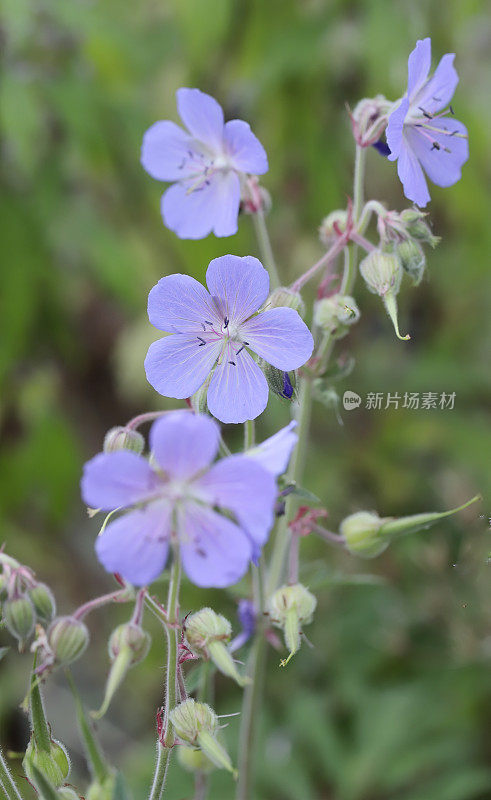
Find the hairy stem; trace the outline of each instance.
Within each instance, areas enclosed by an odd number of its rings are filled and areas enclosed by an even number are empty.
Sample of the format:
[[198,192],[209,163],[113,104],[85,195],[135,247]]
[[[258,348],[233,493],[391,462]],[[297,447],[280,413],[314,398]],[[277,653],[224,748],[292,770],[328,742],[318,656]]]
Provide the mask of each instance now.
[[6,800],[23,800],[14,782],[7,764],[4,758],[1,749],[0,752],[0,788],[2,788],[5,795]]
[[279,286],[280,282],[275,260],[263,211],[260,209],[251,215],[262,261],[269,273],[270,277],[270,288],[273,289]]

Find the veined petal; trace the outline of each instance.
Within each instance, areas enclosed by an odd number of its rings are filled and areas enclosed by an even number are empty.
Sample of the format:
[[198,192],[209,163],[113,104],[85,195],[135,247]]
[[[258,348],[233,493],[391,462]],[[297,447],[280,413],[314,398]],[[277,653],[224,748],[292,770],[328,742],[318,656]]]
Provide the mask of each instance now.
[[214,234],[218,237],[225,237],[230,236],[236,233],[238,228],[238,218],[241,193],[239,177],[234,171],[230,170],[217,173],[214,197],[215,211],[215,215],[213,227]]
[[214,150],[222,150],[224,120],[222,108],[214,98],[198,89],[182,88],[176,91],[178,113],[193,137],[207,145]]
[[262,175],[268,171],[268,162],[266,153],[262,145],[257,138],[252,132],[248,123],[241,120],[231,120],[225,124],[224,133],[225,150],[232,160],[233,166],[240,171],[257,175]]
[[397,108],[390,114],[386,131],[386,135],[387,143],[390,149],[390,153],[387,160],[394,161],[399,157],[402,145],[404,123],[409,109],[409,100],[405,96]]
[[224,423],[240,423],[257,417],[266,407],[268,398],[268,387],[266,379],[260,368],[245,349],[237,355],[230,344],[223,354],[221,363],[216,367],[211,380],[207,395],[208,408],[211,414]]
[[220,352],[222,345],[221,341],[215,342],[207,341],[205,345],[201,347],[196,335],[188,334],[173,334],[153,342],[150,346],[144,363],[147,379],[156,391],[165,396],[183,399],[191,396],[202,384],[210,372]]
[[187,410],[178,410],[165,415],[154,423],[150,432],[150,442],[152,451],[157,461],[164,471],[171,476],[178,478],[188,478],[194,475],[210,464],[216,456],[218,450],[220,435],[219,427],[215,421],[204,415],[197,415]]
[[240,525],[259,548],[263,546],[274,522],[274,508],[277,492],[274,476],[255,461],[245,455],[233,455],[216,463],[200,478],[194,483],[208,503],[232,511]]
[[102,534],[96,541],[96,551],[99,560],[108,572],[117,572],[126,580],[135,585],[140,586],[149,584],[159,576],[163,569],[167,560],[169,545],[172,508],[169,504],[159,501],[142,510],[134,510],[109,523]]
[[85,464],[81,485],[82,496],[85,503],[90,507],[107,511],[129,506],[147,499],[155,494],[161,482],[145,458],[130,451],[119,451],[111,453],[100,453]]
[[269,290],[269,276],[259,260],[253,256],[240,257],[233,255],[226,255],[213,259],[209,264],[206,275],[206,281],[210,294],[218,301],[217,305],[230,321],[238,324],[253,314],[267,298]]
[[421,207],[425,207],[430,197],[425,177],[419,161],[405,137],[403,137],[403,141],[398,161],[398,174],[403,186],[405,196]]
[[231,585],[239,581],[247,571],[252,554],[251,544],[246,534],[236,525],[228,519],[206,507],[189,502],[178,514],[178,533],[184,570],[191,581],[198,586],[220,588]]
[[446,108],[452,98],[459,80],[457,73],[453,64],[455,54],[446,54],[441,59],[433,75],[428,81],[420,90],[414,100],[415,105],[427,112],[433,114],[442,109]]
[[434,148],[431,142],[421,133],[419,128],[411,126],[406,133],[407,140],[431,181],[439,186],[445,187],[453,185],[460,179],[462,165],[467,161],[469,153],[468,148],[467,130],[463,124],[457,120],[447,117],[428,121],[429,128],[428,133],[439,145],[440,149]]
[[192,137],[172,121],[157,121],[144,134],[141,153],[141,163],[145,170],[155,179],[165,181],[181,180],[196,172],[196,159],[200,159],[201,154],[197,151]]
[[415,96],[423,86],[427,78],[431,65],[431,38],[428,37],[423,40],[418,40],[415,48],[411,53],[408,60],[408,84],[407,95],[411,102]]
[[208,177],[203,173],[202,179],[190,180],[175,184],[168,188],[162,197],[161,206],[162,217],[166,226],[182,239],[200,239],[206,237],[212,230],[221,212],[221,203],[223,202],[222,177],[221,173],[217,172]]
[[151,324],[162,331],[182,333],[191,332],[198,334],[211,327],[205,323],[210,322],[219,327],[223,321],[218,319],[215,306],[209,294],[203,285],[189,275],[173,274],[162,278],[150,291],[148,301],[148,314]]
[[261,443],[246,451],[245,455],[249,458],[256,460],[261,466],[276,476],[284,474],[288,466],[292,452],[298,440],[298,437],[294,430],[297,425],[297,421],[292,421],[278,432]]
[[313,338],[308,328],[299,315],[294,309],[283,307],[266,310],[253,317],[241,325],[241,335],[248,343],[251,349],[268,362],[279,369],[287,371],[299,368],[310,358],[314,345]]

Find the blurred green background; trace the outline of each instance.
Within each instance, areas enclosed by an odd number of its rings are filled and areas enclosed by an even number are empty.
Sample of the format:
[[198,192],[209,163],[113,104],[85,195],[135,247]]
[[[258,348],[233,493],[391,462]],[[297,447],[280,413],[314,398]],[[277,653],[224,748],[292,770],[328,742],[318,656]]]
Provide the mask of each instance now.
[[[243,217],[237,237],[185,243],[163,227],[158,209],[162,186],[145,174],[138,161],[142,134],[156,119],[177,119],[174,92],[180,86],[196,86],[216,96],[228,117],[247,119],[269,152],[270,170],[263,180],[274,201],[268,224],[285,283],[321,256],[317,229],[324,214],[344,205],[351,190],[353,146],[345,104],[380,92],[394,100],[405,91],[407,57],[417,38],[432,35],[434,62],[446,51],[456,52],[460,83],[453,102],[456,114],[469,128],[471,157],[459,184],[449,189],[432,188],[431,219],[443,242],[429,257],[428,277],[418,289],[402,288],[401,328],[413,336],[409,343],[397,342],[379,302],[358,282],[356,293],[363,319],[336,350],[356,356],[355,371],[337,387],[358,392],[456,392],[455,410],[348,411],[341,427],[333,410],[316,405],[306,484],[329,509],[329,525],[335,528],[346,514],[364,507],[391,516],[454,507],[480,491],[486,499],[456,518],[395,545],[376,561],[362,563],[308,538],[302,544],[304,581],[318,594],[319,606],[305,646],[286,670],[278,669],[278,653],[270,654],[261,729],[257,800],[476,800],[491,797],[489,726],[491,722],[489,576],[490,458],[489,453],[491,252],[489,135],[491,119],[491,18],[487,4],[478,0],[396,0],[141,0],[136,4],[120,0],[2,0],[1,154],[0,427],[0,537],[10,554],[30,565],[55,591],[62,614],[113,585],[92,554],[97,522],[88,520],[77,489],[82,463],[97,451],[107,428],[166,403],[146,384],[142,358],[155,335],[146,318],[147,291],[163,274],[180,271],[202,278],[210,258],[227,253],[258,255],[250,219]],[[135,798],[145,797],[154,763],[154,714],[162,698],[164,643],[158,628],[149,620],[154,639],[150,656],[130,676],[98,730],[114,762],[124,769]],[[27,723],[17,704],[25,693],[30,659],[12,652],[0,664],[0,738],[6,750],[19,751],[26,743]],[[108,633],[129,611],[118,607],[89,617],[93,648],[74,668],[89,709],[98,706],[107,669],[105,645]],[[54,674],[46,695],[54,734],[68,745],[74,761],[73,781],[82,791],[87,777],[63,674]],[[406,206],[394,166],[373,151],[368,153],[366,193],[399,210]],[[235,620],[235,593],[199,591],[184,585],[183,613],[209,603]],[[216,683],[216,710],[223,715],[240,710],[240,691],[224,679]],[[192,780],[176,766],[168,783],[168,800],[193,797]],[[261,425],[264,436],[288,421],[289,407],[273,401]],[[229,800],[233,792],[230,777],[217,773],[211,786],[213,800]],[[224,736],[233,752],[239,722],[232,716]]]

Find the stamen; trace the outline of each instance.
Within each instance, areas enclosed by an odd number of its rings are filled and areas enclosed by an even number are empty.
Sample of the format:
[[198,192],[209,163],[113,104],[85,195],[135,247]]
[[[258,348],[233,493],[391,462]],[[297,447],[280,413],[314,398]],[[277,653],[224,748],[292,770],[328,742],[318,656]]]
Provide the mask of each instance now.
[[236,362],[230,360],[228,363],[234,366],[236,366]]
[[430,112],[424,111],[426,110],[421,107],[418,107],[418,108],[423,114],[426,118],[431,119],[433,118],[433,116]]
[[229,324],[229,318],[226,316],[225,315],[224,322],[224,328],[227,329]]
[[205,345],[206,343],[206,342],[202,337],[198,336],[197,338],[200,343],[198,346],[200,347]]
[[243,344],[236,353],[236,355],[240,354],[244,348],[244,344]]

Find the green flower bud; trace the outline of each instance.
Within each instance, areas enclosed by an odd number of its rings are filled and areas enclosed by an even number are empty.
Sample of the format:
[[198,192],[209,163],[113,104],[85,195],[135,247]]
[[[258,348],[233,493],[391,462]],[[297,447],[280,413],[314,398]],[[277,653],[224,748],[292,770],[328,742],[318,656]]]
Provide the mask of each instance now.
[[56,604],[54,596],[50,588],[45,583],[37,583],[33,588],[28,591],[29,596],[33,604],[38,621],[44,625],[49,624],[52,620],[56,612]]
[[105,453],[127,450],[141,454],[145,445],[144,437],[137,431],[123,426],[117,426],[110,429],[106,434],[104,438],[103,449]]
[[191,772],[201,772],[206,774],[212,771],[216,767],[205,754],[202,750],[183,745],[177,748],[178,761],[185,770]]
[[292,291],[290,288],[284,287],[277,287],[271,294],[265,304],[265,308],[286,307],[292,308],[302,315],[305,309],[305,305],[300,293]]
[[319,235],[321,241],[327,248],[337,240],[340,234],[344,233],[346,229],[348,218],[347,210],[339,209],[332,212],[325,217],[322,222],[319,229]]
[[340,338],[346,334],[349,326],[356,323],[360,317],[360,313],[357,305],[355,301],[351,296],[339,294],[323,298],[315,303],[314,312],[314,323],[323,330],[338,338]]
[[400,217],[405,225],[407,232],[411,237],[431,246],[433,249],[439,242],[441,237],[434,236],[428,224],[424,221],[427,216],[425,212],[420,211],[416,209],[406,209],[401,212]]
[[399,331],[396,296],[399,290],[402,277],[402,268],[399,258],[392,252],[384,252],[380,250],[374,250],[365,257],[360,264],[360,272],[371,292],[379,295],[382,299],[388,314],[393,324],[397,337],[402,340],[409,340],[409,335],[402,336]]
[[112,664],[107,680],[104,699],[98,711],[92,712],[92,716],[98,719],[104,716],[116,691],[121,684],[130,668],[143,660],[147,654],[150,644],[150,636],[137,624],[130,622],[118,626],[112,633],[108,643],[109,654]]
[[53,786],[58,787],[67,780],[70,770],[70,761],[66,750],[62,744],[55,740],[51,740],[49,750],[45,750],[37,747],[35,741],[34,737],[31,737],[23,760],[23,767],[28,779],[35,783],[35,778],[32,768],[33,764],[40,771]]
[[396,249],[400,261],[403,268],[408,274],[412,280],[414,285],[419,285],[422,279],[426,265],[426,259],[422,247],[412,239],[407,239],[398,245]]
[[208,390],[211,380],[212,375],[210,374],[205,381],[191,397],[190,401],[193,411],[197,414],[204,414],[208,413],[207,396]]
[[6,600],[3,605],[3,619],[6,626],[9,631],[19,642],[19,649],[22,650],[27,640],[34,631],[35,621],[35,616],[34,607],[31,601],[27,595]]
[[169,715],[170,722],[174,727],[177,737],[187,743],[199,747],[211,762],[219,768],[226,769],[236,775],[236,772],[233,767],[229,755],[216,738],[219,725],[218,717],[208,704],[196,702],[193,698],[189,698],[171,711]]
[[276,591],[270,599],[269,612],[272,622],[284,632],[285,643],[289,653],[288,658],[280,663],[281,666],[286,666],[295,653],[299,650],[301,641],[301,626],[310,623],[317,604],[315,596],[305,587],[301,584],[295,584],[290,586],[284,585]]
[[232,629],[231,623],[224,617],[216,613],[210,608],[206,607],[188,617],[186,621],[185,633],[190,649],[196,654],[207,660],[211,659],[217,668],[224,674],[233,679],[242,687],[247,681],[239,673],[232,656],[226,646],[231,637]]
[[56,619],[52,622],[48,630],[47,635],[49,646],[58,665],[66,666],[76,660],[82,655],[89,643],[89,633],[87,627],[82,621],[70,616],[64,616]]
[[65,786],[58,789],[58,798],[61,800],[80,800],[79,794],[72,788],[68,786]]
[[352,553],[364,558],[372,558],[377,556],[383,552],[388,545],[388,541],[381,540],[379,532],[385,520],[379,518],[377,514],[366,511],[361,511],[353,514],[344,519],[340,526],[340,533],[345,539],[347,549]]
[[101,782],[95,781],[90,785],[86,796],[86,800],[114,800],[115,782],[115,774],[110,774]]

